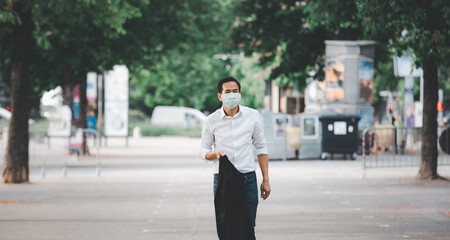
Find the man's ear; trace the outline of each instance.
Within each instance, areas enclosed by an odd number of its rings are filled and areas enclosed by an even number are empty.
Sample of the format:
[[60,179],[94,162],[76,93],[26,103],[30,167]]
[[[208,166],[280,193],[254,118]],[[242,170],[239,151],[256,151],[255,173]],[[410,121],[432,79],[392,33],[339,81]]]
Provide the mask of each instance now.
[[219,99],[222,103],[222,94],[221,93],[217,93],[218,100]]

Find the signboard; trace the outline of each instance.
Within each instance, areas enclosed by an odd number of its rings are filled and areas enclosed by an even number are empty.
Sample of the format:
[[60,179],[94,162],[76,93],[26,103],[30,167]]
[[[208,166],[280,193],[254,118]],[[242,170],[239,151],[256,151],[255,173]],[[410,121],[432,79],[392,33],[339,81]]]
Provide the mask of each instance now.
[[129,74],[128,70],[126,66],[119,66],[115,65],[113,70],[105,72],[105,101],[128,101],[128,97],[129,87],[128,83]]
[[360,92],[360,101],[362,102],[366,102],[371,103],[373,99],[373,78],[374,74],[373,67],[373,62],[371,61],[360,61],[359,64],[359,71],[358,76],[359,74]]
[[128,102],[121,102],[116,101],[112,102],[105,102],[105,136],[125,137],[128,136]]
[[420,102],[415,102],[414,105],[414,126],[417,127],[422,127],[423,117],[423,104]]
[[333,124],[334,126],[333,131],[334,135],[346,135],[347,133],[347,123],[344,121],[337,121]]
[[401,57],[395,56],[393,57],[394,65],[394,75],[398,77],[419,77],[423,75],[423,71],[421,68],[417,68],[414,66],[414,62],[413,57],[411,53],[405,52]]
[[128,99],[129,79],[129,73],[127,67],[122,65],[120,66],[116,65],[112,70],[105,73],[105,136],[124,137],[128,136]]

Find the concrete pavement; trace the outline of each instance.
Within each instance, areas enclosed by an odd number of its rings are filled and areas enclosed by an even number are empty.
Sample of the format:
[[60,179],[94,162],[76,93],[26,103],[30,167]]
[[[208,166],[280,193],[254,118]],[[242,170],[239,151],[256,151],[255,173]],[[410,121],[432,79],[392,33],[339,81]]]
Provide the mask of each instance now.
[[[96,177],[93,158],[74,158],[61,155],[58,151],[41,151],[41,157],[33,159],[30,184],[12,185],[0,185],[0,239],[168,239],[216,239],[212,186],[212,165],[197,158],[199,139],[172,137],[130,139],[130,147],[126,149],[120,139],[109,139],[107,148],[101,148],[101,177]],[[368,182],[362,181],[361,161],[331,161],[310,160],[306,161],[269,162],[272,193],[269,199],[260,202],[256,226],[257,239],[422,239],[447,239],[450,234],[450,183],[444,181],[429,183],[416,183],[414,177],[418,168],[368,169]],[[62,177],[61,162],[67,159],[70,167],[66,178]],[[438,168],[441,175],[450,178],[450,166],[443,166]],[[41,178],[42,162],[46,167],[46,179]]]

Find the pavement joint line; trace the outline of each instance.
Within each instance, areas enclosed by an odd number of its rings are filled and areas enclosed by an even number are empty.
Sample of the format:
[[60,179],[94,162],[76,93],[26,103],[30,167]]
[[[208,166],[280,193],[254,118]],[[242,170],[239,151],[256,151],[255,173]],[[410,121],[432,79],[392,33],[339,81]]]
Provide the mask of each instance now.
[[378,224],[377,227],[384,228],[388,228],[391,226],[388,224]]

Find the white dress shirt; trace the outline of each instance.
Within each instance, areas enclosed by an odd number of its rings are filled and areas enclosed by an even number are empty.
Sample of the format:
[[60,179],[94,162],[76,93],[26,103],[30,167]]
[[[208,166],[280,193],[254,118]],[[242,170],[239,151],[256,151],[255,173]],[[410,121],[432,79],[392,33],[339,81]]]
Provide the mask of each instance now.
[[[239,111],[233,116],[226,116],[223,107],[217,110],[206,118],[203,126],[200,153],[200,157],[206,161],[206,153],[213,150],[222,150],[239,172],[244,173],[252,172],[256,170],[255,154],[257,155],[268,154],[266,142],[263,131],[262,119],[260,113],[253,109],[239,105]],[[214,160],[214,167],[215,173],[218,173],[219,163],[219,159]]]

